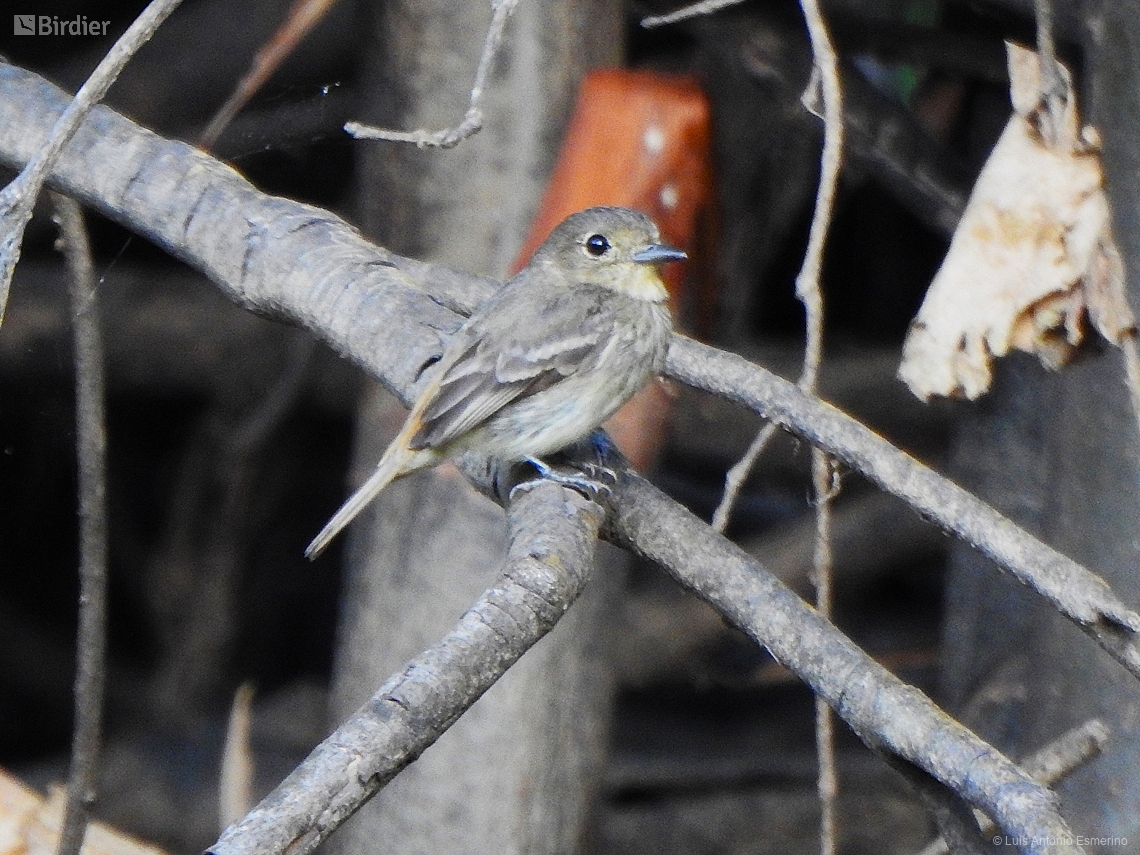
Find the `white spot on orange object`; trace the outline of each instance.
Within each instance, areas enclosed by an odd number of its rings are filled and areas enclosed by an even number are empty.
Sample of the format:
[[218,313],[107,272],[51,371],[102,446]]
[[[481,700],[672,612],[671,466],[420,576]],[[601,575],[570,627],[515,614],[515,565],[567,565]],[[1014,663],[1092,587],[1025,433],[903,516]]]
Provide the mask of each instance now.
[[651,125],[644,131],[643,141],[645,148],[650,154],[657,155],[664,151],[666,140],[665,135],[662,129],[656,125]]
[[673,184],[666,184],[661,190],[659,196],[660,202],[663,208],[667,210],[672,210],[676,208],[680,200],[678,188]]

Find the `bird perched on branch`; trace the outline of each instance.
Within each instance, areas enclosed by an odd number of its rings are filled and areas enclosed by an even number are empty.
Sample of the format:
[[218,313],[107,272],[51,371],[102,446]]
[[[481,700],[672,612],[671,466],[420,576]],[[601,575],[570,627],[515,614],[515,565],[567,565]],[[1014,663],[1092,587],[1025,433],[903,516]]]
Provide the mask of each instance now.
[[667,294],[656,265],[687,257],[683,251],[661,244],[658,228],[646,215],[625,208],[595,207],[573,214],[558,225],[528,263],[466,321],[447,346],[401,430],[384,453],[374,473],[335,514],[307,548],[306,556],[314,559],[347,524],[394,479],[472,450],[507,461],[530,461],[544,476],[553,474],[540,459],[588,435],[663,368],[671,332]]

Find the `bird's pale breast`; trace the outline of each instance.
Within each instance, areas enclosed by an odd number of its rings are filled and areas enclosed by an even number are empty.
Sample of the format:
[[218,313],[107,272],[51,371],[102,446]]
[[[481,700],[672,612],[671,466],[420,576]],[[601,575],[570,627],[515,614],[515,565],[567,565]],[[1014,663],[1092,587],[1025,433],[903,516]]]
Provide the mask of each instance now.
[[505,459],[522,459],[529,456],[539,457],[561,449],[592,432],[656,374],[662,371],[671,332],[669,311],[665,305],[621,295],[614,295],[615,321],[612,334],[600,347],[592,359],[585,360],[582,368],[542,391],[507,405],[478,430],[476,446]]

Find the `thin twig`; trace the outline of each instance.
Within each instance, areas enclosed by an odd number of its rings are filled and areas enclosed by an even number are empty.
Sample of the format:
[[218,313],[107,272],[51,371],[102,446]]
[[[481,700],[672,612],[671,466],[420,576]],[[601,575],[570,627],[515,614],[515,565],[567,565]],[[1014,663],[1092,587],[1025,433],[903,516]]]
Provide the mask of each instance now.
[[288,11],[286,18],[274,33],[268,42],[259,49],[249,68],[227,100],[210,121],[199,137],[198,144],[204,150],[210,150],[228,125],[312,29],[316,24],[320,22],[338,0],[295,0]]
[[102,99],[127,62],[150,37],[171,12],[180,4],[181,0],[153,0],[114,44],[57,120],[48,137],[17,177],[0,192],[0,323],[3,319],[14,268],[19,258],[23,233],[32,213],[35,201],[57,158],[91,108]]
[[281,367],[271,385],[261,392],[248,411],[233,425],[231,434],[222,442],[222,451],[226,458],[224,466],[232,472],[243,469],[249,465],[249,458],[262,448],[270,434],[277,429],[293,409],[305,388],[316,347],[312,338],[298,332],[290,339]]
[[1057,132],[1061,126],[1063,109],[1069,96],[1069,88],[1066,77],[1057,58],[1053,28],[1054,18],[1051,0],[1035,0],[1037,31],[1037,48],[1039,59],[1041,82],[1041,96],[1050,117],[1047,142],[1053,143]]
[[[836,761],[833,712],[830,706],[824,699],[817,695],[814,700],[815,712],[815,735],[817,754],[817,790],[820,806],[820,817],[819,830],[821,855],[834,855],[838,850],[838,829],[836,813],[836,803],[838,792],[838,777],[836,769]],[[817,519],[823,518],[821,514]]]
[[87,809],[94,796],[100,746],[106,663],[107,524],[105,463],[106,453],[103,356],[92,259],[82,212],[75,200],[53,193],[69,273],[75,352],[77,451],[78,464],[79,568],[80,587],[74,725],[71,764],[57,855],[79,855],[88,821]]
[[1065,733],[1022,761],[1021,766],[1031,777],[1050,787],[1080,767],[1103,753],[1110,735],[1109,729],[1098,719],[1093,718]]
[[720,502],[714,512],[711,523],[714,530],[722,533],[726,530],[732,510],[746,481],[758,459],[776,432],[776,425],[768,424],[760,430],[741,459],[730,468],[726,474],[724,491]]
[[[804,305],[806,314],[806,341],[803,370],[798,385],[806,392],[815,394],[823,356],[824,302],[821,284],[822,257],[833,214],[841,164],[844,133],[842,95],[837,57],[817,0],[801,0],[814,60],[812,79],[803,98],[805,108],[815,101],[812,90],[818,85],[822,90],[824,110],[824,142],[822,148],[820,178],[804,261],[796,280],[796,294]],[[818,610],[828,618],[831,613],[831,504],[835,491],[832,484],[833,467],[826,453],[818,447],[812,447],[812,477],[816,522],[813,574]],[[832,715],[831,709],[821,696],[816,697],[816,735],[818,766],[817,788],[820,801],[820,846],[822,855],[835,855],[837,846],[836,798],[838,789]]]
[[[825,132],[820,181],[807,252],[795,286],[807,312],[807,343],[801,385],[808,391],[814,391],[822,354],[822,298],[819,286],[819,274],[822,251],[833,209],[842,149],[842,113],[837,60],[817,3],[813,0],[802,0],[815,60],[814,83],[821,68],[824,78]],[[758,434],[743,457],[726,473],[724,494],[713,515],[712,526],[718,532],[725,532],[734,505],[753,467],[775,433],[775,426],[767,425]],[[647,17],[641,20],[642,28],[651,28],[709,14],[737,4],[743,0],[705,0],[664,15]],[[824,847],[825,855],[834,851],[834,835],[827,832],[833,825],[832,802],[824,799],[822,823],[824,838],[833,841]],[[817,503],[820,536],[825,536],[830,526],[828,501],[820,498]],[[821,734],[830,733],[829,709],[825,705],[817,709],[817,721]],[[821,797],[826,792],[834,793],[834,767],[829,776],[821,772]],[[829,747],[819,745],[822,763],[835,761]],[[818,450],[813,450],[813,470],[830,467],[825,462],[815,461]],[[816,577],[820,578],[829,573],[816,561]],[[816,482],[818,499],[822,482]]]
[[1131,406],[1139,437],[1140,435],[1140,348],[1137,341],[1137,332],[1130,331],[1121,336],[1120,345],[1126,371],[1126,382]]
[[[837,56],[816,0],[804,0],[802,5],[812,47],[814,62],[811,80],[803,98],[804,107],[815,112],[816,90],[822,90],[824,130],[820,177],[805,256],[796,279],[796,294],[806,307],[806,346],[799,384],[805,391],[815,393],[822,358],[823,302],[820,280],[823,252],[832,217],[843,155],[844,134],[842,91]],[[755,463],[775,432],[767,426],[761,430],[744,456],[726,474],[724,494],[713,516],[713,528],[722,532],[726,529],[733,506]]]
[[[804,0],[805,15],[808,19],[813,49],[817,57],[813,78],[817,76],[823,92],[824,114],[824,137],[820,181],[804,260],[796,281],[796,294],[805,306],[808,318],[804,368],[798,384],[803,389],[814,392],[822,359],[823,305],[820,278],[823,252],[834,209],[842,157],[843,137],[843,110],[837,58],[817,7],[814,14],[808,13],[815,0]],[[815,102],[810,97],[813,88],[810,84],[804,99],[805,107]]]
[[[1081,766],[1102,754],[1109,738],[1108,728],[1098,719],[1091,719],[1068,731],[1022,761],[1021,766],[1029,776],[1046,786],[1051,786],[1073,772]],[[931,841],[918,855],[945,855],[950,849],[942,838]],[[988,834],[996,828],[992,821],[984,815],[979,815],[978,820],[983,833]]]
[[[833,213],[842,158],[844,128],[842,96],[837,57],[817,0],[801,0],[814,59],[812,78],[803,100],[805,107],[813,109],[815,88],[822,89],[824,132],[819,185],[804,260],[796,280],[796,293],[806,309],[806,341],[803,366],[798,385],[806,392],[815,393],[823,354],[824,302],[820,280],[823,252]],[[812,450],[812,475],[816,522],[812,575],[820,614],[831,616],[831,514],[833,467],[825,451],[816,446]],[[817,695],[815,705],[815,729],[818,767],[817,790],[820,802],[820,847],[822,855],[833,855],[837,850],[836,798],[838,789],[832,711],[823,697]],[[724,496],[714,515],[714,528],[724,531],[734,501],[753,464],[774,433],[774,425],[769,424],[759,433],[743,459],[728,474]]]
[[640,23],[643,28],[652,28],[710,14],[745,2],[745,0],[701,0],[701,1],[666,14],[643,18]]
[[[835,490],[832,486],[833,468],[831,460],[821,448],[812,447],[812,482],[816,505],[815,512],[816,528],[814,542],[812,579],[816,592],[816,607],[821,614],[830,619],[832,610],[832,557],[831,544],[832,516],[831,509]],[[832,710],[823,698],[817,695],[815,701],[815,729],[818,770],[817,789],[820,802],[820,855],[834,855],[837,851],[837,832],[836,801],[838,789]]]
[[375,139],[413,143],[420,148],[452,148],[482,129],[483,115],[480,107],[484,89],[494,60],[500,48],[507,21],[520,0],[492,0],[493,13],[471,90],[468,110],[458,126],[435,131],[420,129],[411,132],[382,129],[356,122],[345,123],[345,131],[357,139]]

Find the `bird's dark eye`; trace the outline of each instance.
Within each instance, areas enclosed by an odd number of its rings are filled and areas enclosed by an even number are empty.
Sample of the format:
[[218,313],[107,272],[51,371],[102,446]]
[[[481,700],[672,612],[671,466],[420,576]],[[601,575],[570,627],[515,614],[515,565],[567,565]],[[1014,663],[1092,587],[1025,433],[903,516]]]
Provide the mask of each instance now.
[[606,237],[600,234],[594,234],[586,239],[585,245],[588,253],[593,256],[598,257],[602,256],[612,247]]

